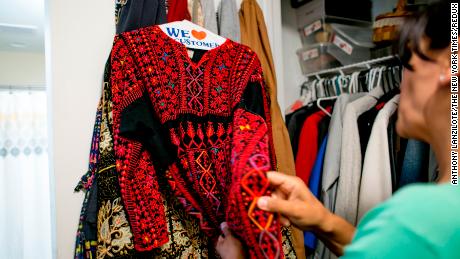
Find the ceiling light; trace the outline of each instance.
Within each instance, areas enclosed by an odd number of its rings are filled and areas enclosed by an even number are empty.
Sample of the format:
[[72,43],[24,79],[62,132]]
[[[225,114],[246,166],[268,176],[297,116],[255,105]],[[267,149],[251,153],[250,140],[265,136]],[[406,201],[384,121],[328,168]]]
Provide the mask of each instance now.
[[25,43],[17,42],[12,42],[14,43],[10,43],[9,45],[14,48],[25,48],[27,45]]

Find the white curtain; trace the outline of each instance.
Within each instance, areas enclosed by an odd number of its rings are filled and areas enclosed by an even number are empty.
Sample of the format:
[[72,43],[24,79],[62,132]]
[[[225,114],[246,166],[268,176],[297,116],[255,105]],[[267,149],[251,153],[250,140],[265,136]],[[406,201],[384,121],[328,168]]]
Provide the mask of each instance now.
[[29,258],[51,258],[51,229],[50,196],[47,141],[46,96],[45,92],[37,91],[0,91],[0,247],[0,258],[16,259]]

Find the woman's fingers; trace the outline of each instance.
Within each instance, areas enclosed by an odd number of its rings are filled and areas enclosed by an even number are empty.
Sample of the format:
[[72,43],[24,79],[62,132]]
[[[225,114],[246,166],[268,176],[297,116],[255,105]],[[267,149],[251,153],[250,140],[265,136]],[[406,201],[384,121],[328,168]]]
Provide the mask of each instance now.
[[225,238],[226,237],[231,235],[227,222],[222,222],[220,226],[221,229],[223,234],[224,234]]
[[291,223],[290,220],[283,216],[280,216],[280,222],[283,226],[288,227],[292,224]]
[[258,199],[257,204],[260,209],[271,212],[275,212],[280,213],[286,216],[289,216],[290,212],[289,214],[290,209],[289,202],[285,200],[274,198],[266,196],[263,196]]
[[296,177],[290,176],[279,172],[271,171],[267,173],[267,177],[269,182],[271,186],[275,188],[275,190],[281,191],[287,195],[291,194],[292,192],[295,188],[299,179]]

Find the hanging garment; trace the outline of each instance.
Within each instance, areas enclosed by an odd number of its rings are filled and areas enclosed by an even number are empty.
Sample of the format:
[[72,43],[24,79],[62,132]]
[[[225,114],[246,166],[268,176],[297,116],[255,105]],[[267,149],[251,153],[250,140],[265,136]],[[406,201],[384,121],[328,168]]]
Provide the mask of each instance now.
[[356,225],[357,221],[358,204],[359,190],[361,178],[362,162],[361,147],[356,143],[360,143],[360,139],[357,119],[361,114],[375,106],[379,97],[383,95],[383,92],[381,88],[376,88],[371,92],[364,96],[348,104],[345,109],[343,120],[343,125],[340,170],[340,175],[338,182],[335,209],[335,213],[345,219],[353,225]]
[[[122,258],[186,258],[192,257],[197,258],[209,257],[211,258],[216,256],[214,249],[204,234],[199,230],[199,221],[187,214],[181,204],[172,195],[163,195],[164,214],[167,219],[168,235],[168,242],[159,248],[147,253],[140,253],[134,249],[134,243],[132,230],[129,224],[126,210],[122,201],[119,184],[119,175],[116,169],[115,156],[113,148],[113,136],[110,130],[112,127],[109,111],[106,122],[102,124],[104,138],[101,139],[101,168],[98,173],[99,204],[98,223],[99,228],[98,253],[99,257]],[[162,193],[172,193],[172,191],[165,182],[162,186]],[[106,100],[111,100],[111,91],[105,91]],[[109,102],[106,107],[111,111],[112,104]]]
[[[329,131],[328,140],[325,153],[324,164],[321,187],[321,200],[324,206],[332,212],[334,213],[336,197],[339,174],[340,170],[341,152],[342,139],[343,119],[345,108],[347,104],[365,95],[364,93],[351,94],[353,95],[345,94],[340,95],[336,101],[334,106],[329,127]],[[337,258],[320,240],[315,253],[321,258],[327,259],[330,258]]]
[[296,111],[292,114],[291,113],[288,126],[288,129],[290,140],[292,146],[293,154],[296,155],[298,150],[300,133],[301,133],[302,127],[307,117],[318,110],[316,106],[314,103],[310,103],[310,104]]
[[99,161],[99,151],[98,147],[100,134],[100,127],[102,119],[102,102],[100,101],[97,109],[95,123],[93,131],[89,161],[89,165],[87,173],[83,175],[80,181],[76,187],[74,192],[84,191],[85,193],[78,226],[75,245],[74,258],[78,259],[91,258],[96,258],[97,242],[97,221],[94,220],[94,208],[95,206],[97,211],[97,202],[96,177],[96,173]]
[[209,30],[223,37],[228,38],[236,42],[240,42],[241,38],[240,33],[240,23],[238,15],[238,11],[236,3],[236,0],[228,0],[220,1],[217,9],[216,10],[214,0],[201,0],[204,17],[204,27]]
[[389,121],[392,115],[396,112],[399,102],[399,95],[396,95],[395,97],[385,104],[376,117],[372,130],[364,159],[359,193],[358,216],[358,221],[372,208],[386,200],[392,196],[392,177],[390,156],[390,152],[388,144],[388,134],[387,130]]
[[[327,141],[328,139],[327,134],[322,141],[319,149],[317,157],[314,164],[311,176],[309,182],[308,186],[312,194],[318,199],[320,199],[321,191],[321,181],[323,165],[326,147]],[[310,252],[311,253],[316,249],[317,243],[317,239],[315,235],[311,232],[304,232],[304,243]]]
[[97,258],[113,257],[117,258],[135,254],[131,228],[127,219],[126,211],[121,197],[120,190],[113,146],[112,115],[112,100],[110,78],[111,73],[110,60],[108,60],[104,74],[104,80],[102,96],[100,103],[102,111],[100,126],[100,137],[97,144],[99,155],[98,167],[95,176],[96,181],[93,183],[93,187],[97,192],[97,198],[96,202],[97,208]]
[[399,188],[403,187],[409,184],[415,183],[428,182],[429,158],[429,145],[421,141],[409,139],[407,143],[403,164],[401,177],[399,183]]
[[191,15],[191,22],[197,25],[204,27],[204,17],[202,8],[200,0],[188,0],[188,10]]
[[167,22],[181,21],[184,20],[191,20],[191,16],[188,10],[188,5],[187,0],[168,0],[167,3],[168,4],[167,9]]
[[369,140],[372,130],[374,122],[377,116],[380,111],[388,101],[392,99],[395,95],[399,93],[399,88],[384,94],[378,101],[377,105],[359,116],[358,121],[360,140],[362,155],[364,157]]
[[[205,53],[199,61],[190,60],[186,47],[167,36],[157,25],[128,33],[123,33],[115,41],[112,56],[112,76],[114,107],[115,150],[121,190],[133,231],[135,248],[139,251],[152,250],[168,241],[165,219],[161,209],[160,181],[166,180],[189,214],[200,219],[201,230],[215,241],[220,233],[219,226],[223,221],[227,221],[233,233],[248,247],[251,258],[278,258],[281,253],[281,235],[278,218],[274,214],[254,209],[253,205],[257,197],[268,194],[264,172],[273,168],[274,160],[270,137],[270,120],[260,64],[254,52],[242,45],[228,40],[222,45]],[[144,146],[149,152],[141,152]]]
[[320,121],[318,124],[318,137],[317,142],[319,146],[319,148],[321,144],[328,134],[328,131],[331,117],[329,116],[324,116]]
[[117,22],[116,27],[116,32],[117,34],[157,24],[162,24],[166,22],[166,9],[164,0],[126,0],[125,4],[120,10],[120,15]]
[[[270,109],[272,128],[272,133],[277,161],[276,169],[284,173],[291,175],[295,175],[295,163],[291,145],[289,141],[289,136],[282,117],[278,102],[277,95],[276,77],[274,64],[263,13],[258,4],[255,0],[243,0],[240,7],[239,16],[241,35],[241,43],[248,46],[255,51],[261,62],[262,66],[264,79],[266,83],[271,100]],[[298,256],[304,255],[303,236],[300,230],[294,230],[296,252]]]
[[[286,116],[286,123],[289,134],[290,140],[292,146],[293,154],[296,155],[298,151],[299,141],[302,128],[305,121],[307,117],[308,117],[315,112],[320,111],[315,102],[311,102],[305,106]],[[322,102],[322,106],[331,106],[335,104],[335,100],[326,100]],[[321,142],[325,135],[328,131],[328,129],[321,129],[322,134],[318,134],[320,135],[318,142]]]
[[238,11],[236,3],[236,0],[224,0],[219,3],[217,18],[219,26],[219,35],[224,36],[222,37],[228,38],[236,42],[240,42],[241,38],[240,33],[240,23],[238,15]]
[[200,0],[201,2],[203,15],[204,17],[204,27],[210,31],[216,34],[220,34],[219,33],[217,18],[216,9],[214,4],[214,0]]
[[[318,125],[323,118],[327,115],[321,110],[314,113],[306,119],[302,128],[301,133],[299,139],[299,147],[298,152],[296,158],[296,168],[297,176],[303,180],[307,186],[308,185],[310,177],[317,155],[320,145],[318,142]],[[326,109],[329,113],[331,111],[331,107],[327,107]]]
[[119,1],[115,1],[115,25],[118,26],[121,13],[122,9],[126,4],[128,0],[117,0]]
[[[147,253],[140,253],[135,250],[132,231],[128,221],[125,207],[121,195],[113,148],[112,117],[112,99],[110,79],[111,71],[109,62],[105,69],[103,93],[99,107],[102,107],[102,116],[97,117],[95,128],[100,131],[100,137],[97,142],[93,141],[92,147],[97,149],[91,152],[91,169],[97,164],[97,172],[93,175],[91,170],[83,177],[79,187],[88,189],[82,211],[77,239],[77,244],[83,244],[76,247],[76,258],[102,258],[106,257],[115,258],[165,258],[169,257],[176,258],[212,258],[216,256],[213,244],[209,242],[207,236],[200,231],[198,220],[188,215],[176,198],[170,195],[164,195],[164,209],[167,220],[169,241],[159,248]],[[93,225],[91,209],[97,205],[97,227]],[[162,193],[172,193],[166,182],[163,186]],[[90,233],[97,231],[96,239],[90,239]],[[101,154],[97,160],[96,154]]]

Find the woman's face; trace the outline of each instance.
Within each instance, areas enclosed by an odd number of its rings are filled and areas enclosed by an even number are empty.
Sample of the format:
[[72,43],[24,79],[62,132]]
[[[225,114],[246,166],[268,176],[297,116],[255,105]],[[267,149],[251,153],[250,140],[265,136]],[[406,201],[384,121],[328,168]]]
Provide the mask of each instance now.
[[434,100],[440,96],[436,93],[444,87],[445,81],[449,75],[446,76],[446,71],[445,66],[449,61],[449,57],[445,55],[445,51],[441,51],[431,52],[427,50],[428,42],[422,42],[421,51],[434,61],[428,61],[424,60],[414,52],[409,63],[414,70],[403,69],[403,76],[401,84],[401,89],[400,102],[398,112],[397,130],[399,135],[406,138],[412,138],[429,141],[430,123],[434,122],[436,118],[429,118],[425,115],[433,113],[427,111],[433,105],[430,105],[437,102]]

